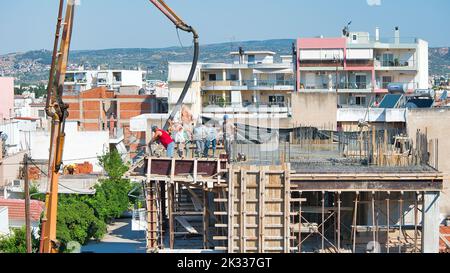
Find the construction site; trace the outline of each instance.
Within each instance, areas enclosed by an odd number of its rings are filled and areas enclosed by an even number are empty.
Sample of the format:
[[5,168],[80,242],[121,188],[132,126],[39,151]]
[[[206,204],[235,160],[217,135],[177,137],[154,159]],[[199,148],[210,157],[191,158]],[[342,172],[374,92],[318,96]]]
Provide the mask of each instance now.
[[[401,45],[399,27],[395,28],[395,42],[381,44],[378,27],[376,39],[370,42],[365,33],[350,33],[348,24],[340,38],[300,38],[292,45],[292,56],[280,56],[281,63],[274,63],[276,53],[269,51],[246,51],[241,47],[230,55],[235,63],[217,64],[199,63],[200,45],[197,31],[182,20],[163,0],[149,0],[178,29],[193,36],[193,61],[188,63],[169,63],[168,98],[161,99],[152,94],[146,94],[142,84],[142,72],[97,71],[105,83],[109,72],[114,83],[120,82],[129,74],[137,75],[138,86],[120,86],[115,89],[100,85],[87,90],[87,72],[71,72],[71,77],[66,76],[77,0],[60,1],[46,102],[42,113],[49,121],[49,157],[41,164],[47,164],[45,207],[42,218],[39,253],[59,253],[57,237],[58,189],[64,174],[92,173],[94,166],[88,162],[65,166],[63,159],[66,137],[66,121],[72,122],[68,129],[106,132],[107,150],[113,150],[132,167],[122,178],[142,184],[144,206],[133,210],[133,227],[145,231],[146,253],[438,253],[450,249],[449,240],[439,232],[445,217],[441,203],[448,165],[445,127],[436,124],[443,115],[448,119],[450,113],[444,104],[448,102],[447,92],[439,97],[430,89],[425,88],[428,78],[428,55],[424,56],[423,50],[428,51],[428,44],[421,40]],[[212,139],[207,133],[195,139],[195,129],[202,126],[215,132]],[[394,53],[384,50],[397,49],[407,60],[394,59]],[[178,140],[185,131],[194,131],[189,139]],[[36,165],[35,174],[38,180],[43,169]],[[89,194],[95,194],[94,186],[89,186]],[[85,90],[75,88],[81,82]],[[395,78],[409,83],[395,83]]]
[[[323,132],[310,128],[300,128],[291,134],[291,141],[253,144],[243,141],[235,141],[234,146],[233,162],[228,165],[225,154],[215,159],[188,158],[182,159],[171,159],[148,156],[133,171],[131,175],[142,180],[146,192],[147,251],[166,253],[180,252],[271,253],[404,253],[438,252],[439,240],[439,199],[444,177],[435,167],[437,163],[437,152],[434,140],[429,140],[426,134],[418,131],[414,139],[415,146],[409,137],[386,130],[365,129],[358,133]],[[238,134],[247,135],[242,130]]]

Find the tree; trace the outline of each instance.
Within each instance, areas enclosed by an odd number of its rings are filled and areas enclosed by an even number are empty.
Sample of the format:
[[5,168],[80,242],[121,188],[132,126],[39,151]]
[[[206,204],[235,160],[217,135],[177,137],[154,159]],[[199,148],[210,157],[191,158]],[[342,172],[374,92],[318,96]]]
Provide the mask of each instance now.
[[96,217],[93,209],[78,196],[70,196],[66,197],[62,196],[59,203],[58,210],[57,233],[57,238],[65,245],[71,241],[75,241],[85,245],[91,238],[100,239],[103,237],[106,232],[106,224],[103,220]]
[[[27,253],[26,240],[26,228],[24,227],[20,229],[13,229],[11,234],[7,236],[0,236],[0,253]],[[32,232],[32,249],[35,254],[39,248],[39,239],[35,237]]]
[[100,164],[104,169],[107,173],[109,177],[109,179],[115,180],[122,179],[122,176],[127,172],[129,168],[124,164],[120,155],[116,150],[111,151],[113,152],[108,153],[103,156],[99,157],[99,160]]

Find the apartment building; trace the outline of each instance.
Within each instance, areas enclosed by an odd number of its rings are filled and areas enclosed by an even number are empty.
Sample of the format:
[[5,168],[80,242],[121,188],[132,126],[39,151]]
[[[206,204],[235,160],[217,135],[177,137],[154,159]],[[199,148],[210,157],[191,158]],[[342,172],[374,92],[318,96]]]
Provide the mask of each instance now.
[[4,120],[8,120],[14,116],[14,78],[8,77],[0,77],[0,98],[1,96],[0,103],[0,121]]
[[368,32],[350,32],[345,36],[337,38],[298,38],[297,43],[298,56],[297,65],[297,91],[302,92],[338,92],[338,103],[340,107],[366,107],[370,105],[377,105],[388,92],[388,86],[395,84],[406,93],[410,93],[418,89],[428,89],[429,85],[428,78],[428,43],[421,39],[405,37],[401,37],[398,26],[390,38],[381,38],[380,29],[376,28],[375,35],[371,36]]
[[164,107],[161,107],[161,100],[154,95],[125,94],[111,90],[109,90],[105,87],[100,87],[73,94],[67,92],[63,97],[64,102],[69,105],[69,112],[68,121],[78,122],[79,131],[109,131],[111,141],[121,142],[123,140],[131,152],[135,152],[139,145],[145,145],[145,135],[141,134],[133,134],[130,130],[130,120],[134,117],[145,114],[159,113]]
[[146,86],[146,72],[139,70],[85,70],[81,69],[74,71],[69,71],[66,73],[65,84],[65,92],[81,92],[98,87],[105,87],[108,89],[123,93],[128,93],[130,92],[135,93]]
[[[194,115],[217,119],[222,119],[226,113],[235,119],[245,119],[250,123],[254,120],[276,118],[287,122],[291,114],[291,95],[294,88],[294,78],[292,56],[280,56],[276,62],[276,53],[268,51],[245,51],[240,48],[240,52],[230,52],[233,59],[233,63],[205,63],[199,64],[194,80],[184,104],[191,106]],[[189,68],[189,64],[169,63],[169,108],[173,107],[179,97]]]

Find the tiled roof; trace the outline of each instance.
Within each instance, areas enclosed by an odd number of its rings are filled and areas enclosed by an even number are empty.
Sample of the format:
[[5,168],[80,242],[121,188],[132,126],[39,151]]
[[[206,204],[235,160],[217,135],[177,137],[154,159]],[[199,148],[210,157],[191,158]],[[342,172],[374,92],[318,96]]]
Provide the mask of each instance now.
[[[0,199],[0,207],[8,207],[8,215],[10,220],[25,220],[25,200],[17,199]],[[41,214],[43,211],[45,206],[44,202],[39,201],[35,200],[31,200],[30,205],[30,212],[32,221],[39,221]]]
[[[442,226],[440,227],[440,231],[441,237],[442,237],[446,238],[447,242],[450,242],[450,227],[446,226]],[[450,253],[450,248],[442,238],[440,238],[440,252],[445,253]]]

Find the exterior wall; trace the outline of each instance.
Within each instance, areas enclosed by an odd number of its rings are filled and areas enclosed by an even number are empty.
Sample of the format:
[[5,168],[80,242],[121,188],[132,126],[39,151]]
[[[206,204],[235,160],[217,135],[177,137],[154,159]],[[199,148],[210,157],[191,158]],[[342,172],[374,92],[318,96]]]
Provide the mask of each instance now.
[[104,87],[100,87],[83,92],[76,96],[64,96],[64,101],[69,104],[69,115],[68,120],[80,122],[80,128],[87,131],[92,131],[107,130],[112,116],[117,123],[117,128],[123,128],[129,125],[129,120],[133,117],[143,114],[152,113],[153,109],[157,108],[156,105],[155,97],[150,95],[120,95],[108,90]]
[[[77,71],[68,71],[66,74],[66,80],[65,85],[66,91],[75,92],[82,92],[93,88],[100,87],[105,87],[119,91],[120,88],[124,86],[134,86],[138,88],[137,91],[145,86],[145,81],[144,76],[146,72],[138,70],[88,70],[90,71],[82,70]],[[122,76],[119,82],[114,77],[115,72],[116,73]],[[76,79],[70,79],[71,75],[76,75]]]
[[[428,42],[418,39],[414,42],[404,43],[398,38],[394,43],[381,43],[370,38],[369,33],[351,33],[351,38],[347,39],[343,38],[301,38],[297,40],[298,59],[297,64],[297,87],[300,92],[313,90],[316,91],[327,92],[338,89],[340,93],[358,94],[364,91],[361,96],[366,98],[366,102],[370,102],[370,96],[374,93],[384,94],[388,92],[387,83],[383,82],[383,76],[391,76],[389,83],[403,83],[408,85],[407,91],[411,92],[417,89],[428,89]],[[396,62],[386,64],[383,60],[383,53],[391,53]],[[356,79],[356,75],[365,75],[366,83],[360,84],[361,78]],[[359,106],[363,107],[368,105],[341,104],[341,99],[339,103],[342,107]],[[336,73],[339,77],[339,85],[337,85]],[[352,36],[356,34],[357,40],[353,40]],[[346,79],[343,85],[342,79]]]
[[0,188],[5,186],[11,182],[19,177],[20,173],[20,164],[23,160],[25,152],[21,152],[10,156],[5,157],[1,162],[0,160]]
[[[428,140],[438,139],[439,144],[438,161],[438,169],[446,175],[447,178],[450,173],[450,159],[447,152],[450,151],[450,138],[448,137],[450,134],[450,126],[447,125],[450,123],[450,109],[445,109],[435,108],[433,109],[412,109],[407,111],[407,127],[408,135],[415,136],[417,131],[419,129],[423,132],[427,131]],[[444,181],[444,191],[441,197],[441,213],[445,216],[450,215],[450,182],[448,179]],[[434,158],[434,152],[432,151],[429,157]]]
[[0,236],[9,234],[9,223],[8,212],[8,208],[6,207],[0,207]]
[[316,127],[320,129],[331,130],[336,130],[337,126],[337,94],[333,92],[327,93],[314,93],[298,93],[292,94],[292,98],[293,112],[293,119],[294,126],[309,126]]
[[[109,147],[109,131],[78,131],[78,127],[76,122],[72,122],[68,121],[66,125],[66,136],[64,153],[63,158],[64,164],[68,164],[77,163],[81,164],[85,162],[91,163],[94,167],[94,172],[101,172],[102,168],[99,164],[97,157],[102,155],[108,151]],[[34,132],[31,137],[31,155],[34,160],[44,160],[48,159],[50,136],[50,132]]]
[[36,131],[37,125],[36,120],[21,120],[17,119],[12,121],[5,124],[0,124],[0,131],[1,131],[8,136],[6,143],[9,147],[7,147],[7,155],[13,155],[22,151],[28,149],[28,145],[30,137],[30,132]]
[[428,89],[429,87],[429,47],[428,42],[420,39],[418,41],[418,74],[417,76],[420,90],[421,89]]
[[[185,97],[184,104],[190,108],[195,118],[201,115],[202,104],[200,86],[200,82],[193,82],[188,92]],[[169,82],[169,112],[173,110],[179,98],[184,87],[184,82]]]
[[9,119],[13,117],[14,113],[14,78],[6,77],[0,77],[0,98],[1,96],[0,103],[0,120]]

